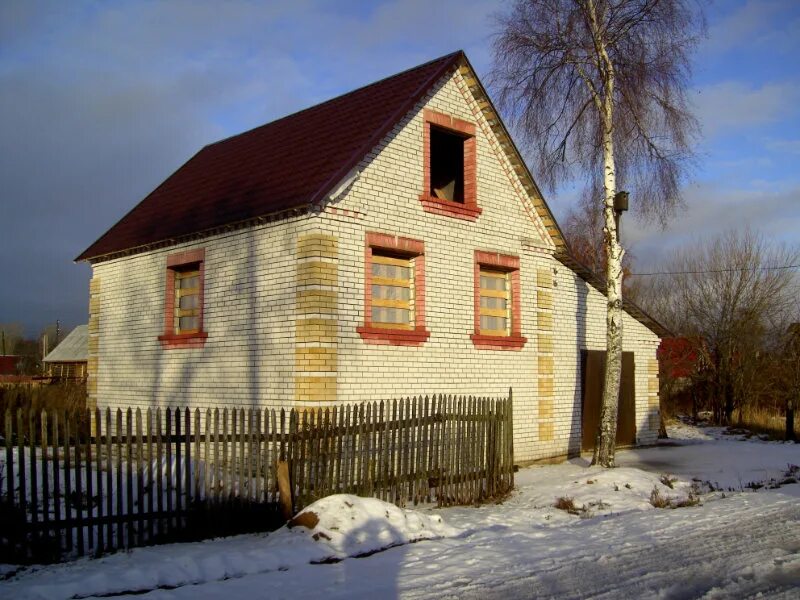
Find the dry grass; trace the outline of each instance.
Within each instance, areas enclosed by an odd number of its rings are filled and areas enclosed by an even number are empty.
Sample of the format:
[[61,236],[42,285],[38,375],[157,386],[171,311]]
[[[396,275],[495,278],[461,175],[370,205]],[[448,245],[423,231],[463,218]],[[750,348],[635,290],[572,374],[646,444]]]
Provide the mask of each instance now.
[[554,504],[554,507],[560,510],[564,510],[570,514],[576,515],[580,513],[580,509],[576,507],[574,503],[573,498],[569,497],[562,496],[562,497],[557,498]]
[[656,508],[667,508],[674,509],[698,505],[700,501],[698,497],[693,493],[690,493],[685,499],[679,500],[662,495],[660,491],[657,487],[654,487],[650,496],[650,504]]
[[[781,440],[785,440],[785,415],[776,412],[766,408],[750,407],[738,410],[736,414],[738,426],[749,430],[756,433],[769,435],[771,439]],[[800,410],[795,413],[795,433],[800,436]]]
[[58,411],[70,416],[86,406],[86,387],[82,384],[59,384],[49,385],[27,384],[15,384],[7,386],[0,386],[0,433],[5,432],[5,423],[7,411],[12,415],[12,419],[16,419],[17,409],[30,410],[37,414],[44,410],[51,414]]

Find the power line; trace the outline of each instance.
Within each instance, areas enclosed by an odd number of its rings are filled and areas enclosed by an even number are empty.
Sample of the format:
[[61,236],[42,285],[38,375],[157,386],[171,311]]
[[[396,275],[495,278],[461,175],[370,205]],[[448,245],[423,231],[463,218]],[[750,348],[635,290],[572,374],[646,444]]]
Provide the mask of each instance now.
[[738,268],[717,269],[709,270],[680,271],[672,272],[668,272],[630,273],[626,274],[626,277],[633,276],[677,275],[690,274],[703,274],[752,271],[770,271],[800,268],[800,264],[793,265],[788,265],[773,267]]

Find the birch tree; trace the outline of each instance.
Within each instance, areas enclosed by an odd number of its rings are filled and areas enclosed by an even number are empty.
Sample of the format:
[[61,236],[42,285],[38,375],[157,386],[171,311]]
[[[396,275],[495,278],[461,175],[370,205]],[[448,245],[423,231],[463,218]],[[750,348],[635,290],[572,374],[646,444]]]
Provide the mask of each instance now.
[[665,221],[681,203],[680,188],[693,162],[692,143],[699,128],[689,109],[686,92],[690,74],[689,56],[706,27],[701,8],[694,0],[516,0],[508,11],[498,16],[498,30],[494,44],[494,65],[490,81],[499,94],[499,104],[514,129],[521,134],[540,181],[551,191],[567,180],[583,176],[588,191],[602,215],[607,299],[607,355],[601,420],[592,464],[613,467],[622,353],[622,263],[624,255],[615,220],[614,199],[619,184],[630,190],[638,216]]

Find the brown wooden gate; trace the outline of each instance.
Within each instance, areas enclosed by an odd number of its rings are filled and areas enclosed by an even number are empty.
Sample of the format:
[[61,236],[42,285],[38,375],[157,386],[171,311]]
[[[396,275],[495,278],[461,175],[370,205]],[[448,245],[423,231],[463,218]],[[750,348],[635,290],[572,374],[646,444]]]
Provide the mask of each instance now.
[[[606,351],[581,350],[582,391],[582,451],[594,450],[599,425],[605,373]],[[622,352],[622,372],[619,401],[616,441],[617,446],[630,446],[635,444],[636,431],[635,420],[635,371],[634,354],[630,352]]]

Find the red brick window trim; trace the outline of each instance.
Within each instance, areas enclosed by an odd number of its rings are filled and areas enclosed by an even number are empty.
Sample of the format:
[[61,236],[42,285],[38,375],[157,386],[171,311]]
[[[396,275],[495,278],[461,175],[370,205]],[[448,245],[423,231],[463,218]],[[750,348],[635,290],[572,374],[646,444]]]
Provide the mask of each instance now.
[[[169,255],[166,262],[166,278],[164,312],[164,333],[157,337],[164,348],[190,348],[203,347],[208,336],[203,327],[204,285],[204,274],[205,252],[203,248]],[[185,305],[181,307],[182,299],[186,300]]]
[[[477,349],[510,350],[520,350],[528,340],[521,335],[520,266],[519,257],[475,250],[474,263],[474,333],[470,336]],[[489,327],[482,328],[482,316]],[[501,303],[504,307],[498,308]]]
[[[425,266],[424,245],[422,241],[379,233],[367,233],[365,248],[365,324],[356,329],[365,343],[389,345],[418,346],[425,342],[431,333],[425,328]],[[373,314],[380,316],[380,322],[373,322]],[[373,297],[373,290],[377,290],[381,297]],[[385,293],[394,288],[397,294]],[[408,292],[402,291],[408,285]]]
[[[437,112],[424,108],[423,152],[424,189],[419,198],[423,208],[427,212],[471,221],[475,221],[482,211],[477,202],[476,167],[476,144],[475,133],[476,129],[474,124],[445,114]],[[437,196],[432,192],[431,177],[431,146],[432,130],[435,134],[437,130],[457,135],[463,139],[463,201],[448,200]]]

